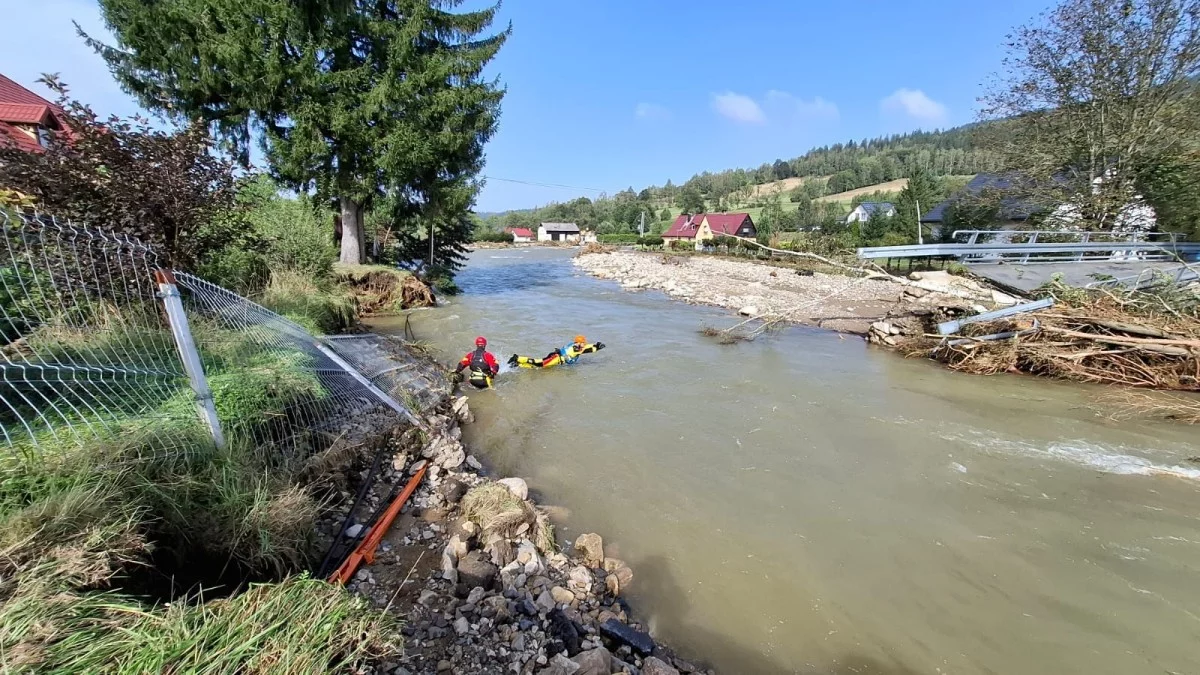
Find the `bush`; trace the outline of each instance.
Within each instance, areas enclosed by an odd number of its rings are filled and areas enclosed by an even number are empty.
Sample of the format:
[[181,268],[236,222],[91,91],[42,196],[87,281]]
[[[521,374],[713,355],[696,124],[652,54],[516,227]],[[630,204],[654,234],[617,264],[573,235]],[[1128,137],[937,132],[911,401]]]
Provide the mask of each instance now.
[[258,300],[262,305],[294,321],[314,333],[323,334],[337,333],[353,325],[358,317],[355,299],[349,292],[327,280],[315,279],[291,272],[281,272],[273,274],[269,285]]
[[641,236],[634,234],[607,234],[597,236],[597,242],[601,244],[616,245],[624,245],[659,246],[663,245],[663,238],[660,236]]
[[475,242],[498,243],[514,243],[514,234],[507,232],[478,232],[473,234],[472,240]]
[[259,252],[235,246],[228,246],[212,254],[198,266],[198,275],[205,279],[244,295],[255,295],[264,290],[268,284],[271,276],[271,269],[266,256]]

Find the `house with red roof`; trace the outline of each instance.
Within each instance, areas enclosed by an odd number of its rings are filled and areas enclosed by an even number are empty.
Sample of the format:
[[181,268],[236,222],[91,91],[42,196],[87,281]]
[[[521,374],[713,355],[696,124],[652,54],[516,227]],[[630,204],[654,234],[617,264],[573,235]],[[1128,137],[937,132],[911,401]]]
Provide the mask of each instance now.
[[534,241],[535,234],[528,228],[505,228],[506,233],[512,234],[514,243],[530,243]]
[[0,73],[0,143],[13,143],[17,148],[31,152],[39,152],[47,146],[54,134],[66,132],[61,110],[56,105],[27,89]]
[[747,238],[755,238],[758,233],[749,213],[703,213],[701,214],[681,214],[662,235],[665,243],[669,244],[676,241],[691,241],[699,248],[703,242],[718,236],[737,236]]

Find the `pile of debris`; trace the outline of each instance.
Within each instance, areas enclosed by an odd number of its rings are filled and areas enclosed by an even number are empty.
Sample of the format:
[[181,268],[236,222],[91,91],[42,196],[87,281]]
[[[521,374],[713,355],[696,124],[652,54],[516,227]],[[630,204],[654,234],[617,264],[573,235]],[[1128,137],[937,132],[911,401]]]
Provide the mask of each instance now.
[[929,355],[956,370],[979,374],[1018,372],[1078,381],[1188,392],[1200,392],[1200,320],[1172,310],[1146,311],[1143,304],[1110,292],[1072,290],[1069,296],[1057,303],[1040,302],[1037,310],[985,321],[957,322],[959,329],[946,336],[930,336],[903,345],[910,355]]

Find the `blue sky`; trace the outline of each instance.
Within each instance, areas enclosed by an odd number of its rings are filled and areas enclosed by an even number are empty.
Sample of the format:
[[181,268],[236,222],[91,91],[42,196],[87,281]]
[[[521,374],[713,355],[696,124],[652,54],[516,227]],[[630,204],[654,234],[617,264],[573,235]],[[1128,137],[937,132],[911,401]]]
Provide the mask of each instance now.
[[[596,193],[684,180],[698,171],[754,166],[828,143],[916,129],[953,126],[974,120],[977,98],[989,76],[1000,68],[1005,34],[1047,8],[1048,0],[1011,0],[996,4],[957,0],[859,1],[759,0],[741,3],[706,0],[607,0],[587,3],[556,0],[508,0],[501,9],[501,25],[511,20],[514,33],[491,69],[508,89],[499,131],[488,146],[487,184],[476,207],[483,212],[528,207]],[[96,4],[90,0],[6,0],[4,39],[0,41],[0,71],[31,88],[41,72],[60,72],[77,96],[103,113],[130,114],[138,109],[112,80],[102,62],[75,36],[72,19],[90,32],[105,35]],[[569,189],[507,182],[500,179],[573,186]]]

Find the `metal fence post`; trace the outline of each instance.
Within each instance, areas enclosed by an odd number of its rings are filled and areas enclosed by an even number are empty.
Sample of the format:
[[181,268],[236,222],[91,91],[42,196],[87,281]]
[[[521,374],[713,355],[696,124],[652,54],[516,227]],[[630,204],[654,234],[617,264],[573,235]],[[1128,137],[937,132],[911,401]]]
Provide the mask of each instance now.
[[222,428],[215,407],[213,396],[206,379],[200,357],[193,338],[173,273],[167,269],[160,269],[154,272],[159,289],[159,296],[163,302],[172,334],[178,349],[181,360],[195,395],[199,412],[202,420],[209,429],[215,445],[219,448],[224,448],[226,443]]

